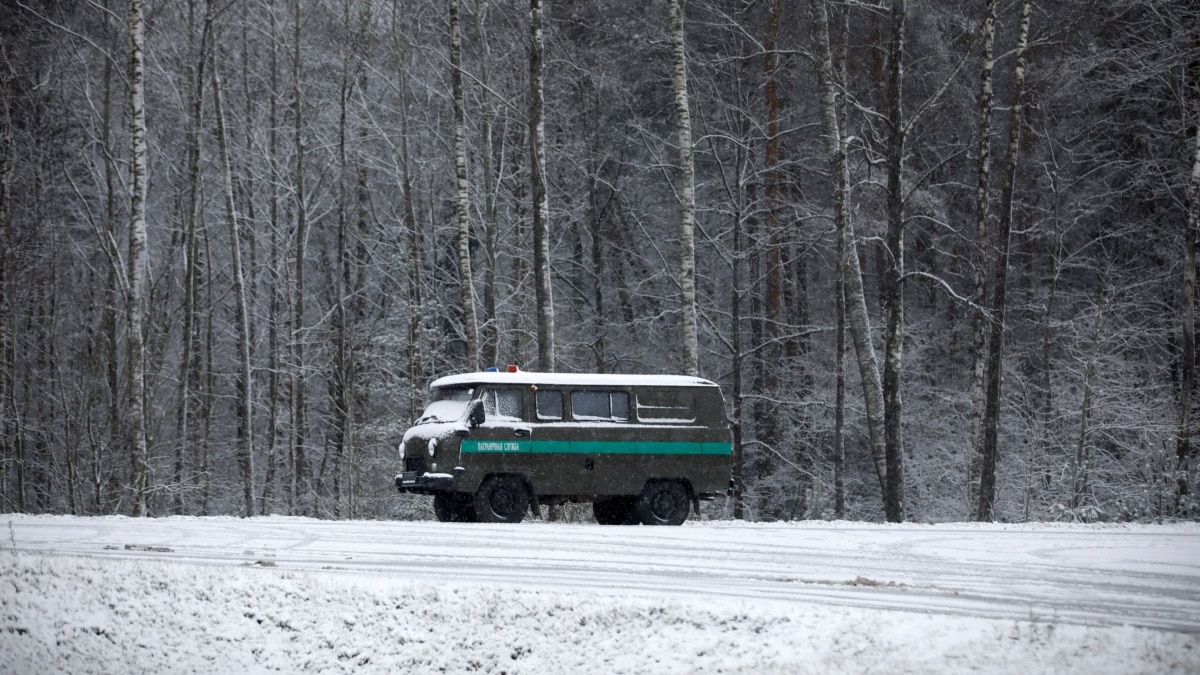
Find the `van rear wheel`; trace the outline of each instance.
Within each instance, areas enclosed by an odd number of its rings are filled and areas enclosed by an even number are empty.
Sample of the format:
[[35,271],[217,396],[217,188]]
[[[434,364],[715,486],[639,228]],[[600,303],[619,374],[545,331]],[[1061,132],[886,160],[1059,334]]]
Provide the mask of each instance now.
[[487,478],[476,493],[474,499],[474,510],[479,522],[500,523],[517,523],[524,519],[528,509],[530,500],[530,493],[523,480],[515,476],[507,475],[500,475]]
[[639,522],[635,514],[635,499],[631,497],[615,497],[604,500],[594,501],[592,506],[594,517],[599,525],[633,525]]
[[646,525],[681,525],[689,515],[690,505],[688,491],[680,482],[672,480],[649,481],[635,502],[635,512],[639,520]]

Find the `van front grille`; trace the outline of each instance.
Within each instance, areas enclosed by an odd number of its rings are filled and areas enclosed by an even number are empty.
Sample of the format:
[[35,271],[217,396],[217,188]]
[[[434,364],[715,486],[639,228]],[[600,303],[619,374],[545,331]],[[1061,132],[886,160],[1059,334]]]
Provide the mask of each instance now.
[[413,472],[422,473],[426,472],[426,462],[424,456],[404,457],[404,470],[407,472]]

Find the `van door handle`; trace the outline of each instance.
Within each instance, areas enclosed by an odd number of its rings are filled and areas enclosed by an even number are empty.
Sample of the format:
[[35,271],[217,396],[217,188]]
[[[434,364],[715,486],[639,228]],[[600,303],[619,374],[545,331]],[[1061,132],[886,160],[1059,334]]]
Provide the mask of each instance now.
[[531,430],[526,428],[518,428],[514,430],[514,435],[520,437],[529,437],[531,434]]

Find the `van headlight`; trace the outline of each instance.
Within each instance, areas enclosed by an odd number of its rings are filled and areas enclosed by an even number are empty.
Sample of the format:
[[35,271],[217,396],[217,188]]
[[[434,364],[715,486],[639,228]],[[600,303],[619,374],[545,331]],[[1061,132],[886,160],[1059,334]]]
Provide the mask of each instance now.
[[435,456],[437,448],[438,443],[436,439],[431,439],[428,443],[428,452],[431,457]]

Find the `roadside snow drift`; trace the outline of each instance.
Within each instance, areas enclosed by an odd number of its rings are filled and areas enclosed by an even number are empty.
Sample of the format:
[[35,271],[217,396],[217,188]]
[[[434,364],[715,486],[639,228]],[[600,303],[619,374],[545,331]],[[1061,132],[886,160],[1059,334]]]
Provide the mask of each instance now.
[[681,528],[631,528],[531,523],[509,526],[319,521],[293,518],[231,519],[144,519],[11,516],[0,557],[0,673],[168,672],[807,673],[1043,672],[1048,673],[1200,673],[1200,529],[1193,526],[891,526],[839,523],[758,526],[732,523],[703,523]]

